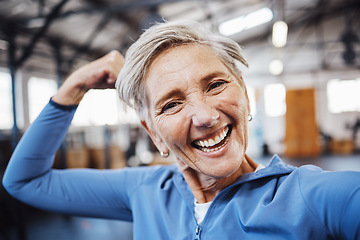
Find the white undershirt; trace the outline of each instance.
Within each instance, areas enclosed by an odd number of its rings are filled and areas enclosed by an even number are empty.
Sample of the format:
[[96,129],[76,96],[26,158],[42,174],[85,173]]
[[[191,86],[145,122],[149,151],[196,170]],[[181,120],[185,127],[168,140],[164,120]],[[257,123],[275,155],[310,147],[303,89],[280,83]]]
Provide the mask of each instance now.
[[[204,203],[198,203],[196,199],[195,198],[194,207],[194,211],[195,217],[199,226],[201,226],[202,223],[209,208],[212,202],[213,201]],[[264,168],[264,166],[260,164],[259,164],[256,169],[255,172],[256,172],[259,170]]]
[[194,209],[195,217],[199,226],[201,226],[201,225],[210,206],[212,202],[213,201],[204,203],[198,203],[195,199],[195,204]]

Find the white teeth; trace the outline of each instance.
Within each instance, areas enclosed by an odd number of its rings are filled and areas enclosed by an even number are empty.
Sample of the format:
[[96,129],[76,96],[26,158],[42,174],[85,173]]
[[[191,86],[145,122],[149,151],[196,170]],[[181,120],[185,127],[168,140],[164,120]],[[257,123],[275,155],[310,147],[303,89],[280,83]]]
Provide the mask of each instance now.
[[227,126],[223,131],[221,131],[219,135],[218,135],[213,138],[212,138],[205,140],[200,140],[195,142],[196,145],[201,146],[203,151],[206,152],[210,152],[218,150],[222,146],[211,149],[207,149],[208,147],[212,147],[224,140],[226,136],[229,129]]
[[222,139],[224,139],[226,135],[224,132],[225,131],[221,132],[220,137]]
[[205,148],[201,150],[208,153],[211,152],[216,151],[220,149],[220,147],[216,147],[218,148],[211,149],[207,149]]

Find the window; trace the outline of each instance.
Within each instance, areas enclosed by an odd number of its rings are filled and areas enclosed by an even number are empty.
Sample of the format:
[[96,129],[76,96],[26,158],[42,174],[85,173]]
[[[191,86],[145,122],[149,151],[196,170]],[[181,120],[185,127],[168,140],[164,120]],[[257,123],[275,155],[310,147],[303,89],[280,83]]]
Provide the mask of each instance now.
[[77,126],[105,125],[112,125],[117,124],[121,122],[126,123],[131,122],[131,114],[123,112],[120,113],[121,109],[120,102],[115,90],[113,89],[106,89],[104,90],[90,90],[84,97],[80,104],[74,117],[73,124]]
[[360,78],[353,80],[345,80],[333,79],[328,82],[327,86],[328,108],[331,113],[351,112],[356,111],[360,111],[360,103],[359,99],[360,87]]
[[0,121],[0,129],[8,129],[12,128],[13,124],[12,100],[12,93],[11,78],[10,74],[4,72],[0,72],[0,110],[1,114]]
[[[134,110],[129,108],[125,110],[121,107],[119,98],[114,89],[96,90],[90,90],[86,93],[75,114],[72,124],[76,126],[83,126],[112,125],[122,123],[138,123],[138,119]],[[33,121],[48,102],[51,97],[57,92],[57,85],[56,80],[36,78],[34,77],[29,80],[28,86],[29,96],[29,112],[30,122]]]
[[265,87],[264,91],[265,111],[267,116],[272,117],[278,117],[284,115],[286,112],[286,90],[284,85],[280,83],[275,83],[277,84],[270,84]]
[[49,101],[50,98],[56,93],[57,89],[57,84],[55,80],[49,79],[45,79],[33,77],[29,79],[28,86],[29,114],[30,122],[33,122],[38,115],[44,107]]

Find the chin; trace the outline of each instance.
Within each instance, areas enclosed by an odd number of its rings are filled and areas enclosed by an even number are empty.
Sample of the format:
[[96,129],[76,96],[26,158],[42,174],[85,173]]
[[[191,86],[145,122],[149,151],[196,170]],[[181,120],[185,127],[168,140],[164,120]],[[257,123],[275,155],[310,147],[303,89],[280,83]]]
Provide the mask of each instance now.
[[209,174],[205,174],[213,178],[218,179],[228,178],[229,177],[236,173],[238,169],[239,169],[241,164],[230,164],[232,165],[222,166],[216,166],[207,173]]

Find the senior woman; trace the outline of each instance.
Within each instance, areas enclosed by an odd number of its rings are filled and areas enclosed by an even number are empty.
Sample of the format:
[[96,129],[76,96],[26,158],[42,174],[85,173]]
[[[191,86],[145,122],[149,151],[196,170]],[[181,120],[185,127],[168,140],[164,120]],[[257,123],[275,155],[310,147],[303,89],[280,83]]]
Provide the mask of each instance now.
[[[247,141],[247,124],[250,110],[246,89],[239,67],[247,64],[241,53],[240,47],[232,40],[213,34],[201,25],[193,22],[159,23],[146,31],[129,49],[124,60],[120,54],[114,51],[74,72],[64,83],[23,137],[12,157],[3,180],[5,188],[15,197],[26,203],[42,209],[68,214],[134,221],[134,239],[339,239],[360,239],[360,174],[355,172],[326,172],[314,166],[309,166],[297,168],[283,164],[279,157],[274,156],[268,167],[261,167],[246,155]],[[52,160],[70,124],[77,106],[88,89],[113,87],[117,75],[116,87],[122,100],[136,109],[144,127],[163,157],[172,154],[178,165],[131,168],[116,170],[51,170]]]

